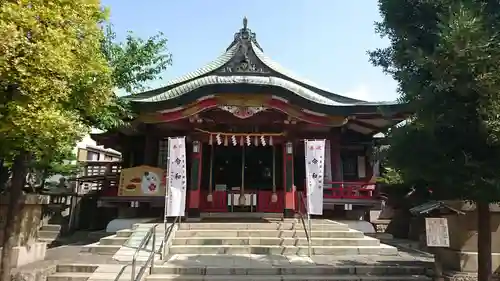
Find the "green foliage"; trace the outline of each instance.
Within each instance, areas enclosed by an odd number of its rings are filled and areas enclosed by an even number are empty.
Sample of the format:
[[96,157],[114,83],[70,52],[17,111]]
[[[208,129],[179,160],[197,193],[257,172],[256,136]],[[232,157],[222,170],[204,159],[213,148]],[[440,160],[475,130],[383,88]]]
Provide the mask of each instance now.
[[[160,33],[150,37],[146,40],[136,37],[129,31],[127,36],[125,42],[116,42],[116,33],[112,30],[112,25],[108,23],[104,28],[104,36],[101,42],[101,50],[112,69],[111,73],[113,84],[115,89],[122,89],[130,93],[133,93],[147,89],[147,83],[161,78],[161,73],[171,64],[172,60],[171,55],[168,51],[167,46],[167,39]],[[134,115],[127,100],[120,98],[115,94],[108,105],[92,116],[86,116],[87,124],[93,127],[104,130],[110,130],[115,128],[127,126],[129,120],[133,119]]]
[[47,186],[46,184],[50,177],[54,176],[73,177],[76,175],[79,170],[79,166],[77,163],[72,147],[66,147],[53,150],[52,152],[37,159],[33,159],[29,167],[29,171],[27,177],[28,192],[37,191]]
[[385,167],[384,170],[383,174],[377,180],[378,183],[381,183],[390,185],[394,185],[403,184],[403,180],[401,176],[398,172],[398,171],[394,169],[389,167]]
[[116,42],[116,34],[112,29],[112,24],[105,25],[105,36],[102,42],[102,49],[103,53],[113,69],[113,80],[116,88],[125,90],[130,93],[134,93],[140,91],[144,91],[146,88],[145,83],[154,80],[159,79],[162,71],[166,70],[172,61],[171,55],[167,49],[167,40],[161,32],[145,40],[141,38],[135,37],[130,30],[124,42]]
[[54,168],[60,164],[60,155],[66,155],[65,151],[90,131],[90,127],[108,130],[127,125],[133,115],[126,100],[119,98],[112,90],[124,89],[130,92],[143,89],[149,80],[158,79],[161,73],[171,62],[171,56],[167,51],[166,45],[167,41],[161,33],[144,40],[129,33],[125,42],[115,42],[116,36],[110,24],[100,27],[105,23],[107,11],[102,9],[98,0],[78,0],[73,2],[57,1],[49,5],[42,1],[24,1],[10,2],[0,5],[0,158],[4,160],[2,164],[8,165],[19,151],[26,151],[31,154],[36,166]]
[[25,151],[37,157],[50,153],[51,150],[72,145],[89,130],[83,116],[92,116],[107,107],[112,97],[112,72],[105,57],[100,50],[104,34],[98,25],[105,20],[106,14],[100,7],[99,0],[51,1],[8,1],[0,5],[0,94],[2,106],[0,116],[0,140],[2,151],[15,154],[19,151]]
[[372,62],[391,74],[399,83],[402,102],[408,103],[415,113],[411,122],[392,131],[389,136],[391,146],[388,155],[388,160],[405,181],[418,188],[431,187],[436,198],[457,199],[494,202],[500,201],[500,116],[500,44],[498,33],[500,29],[500,5],[499,1],[403,0],[379,0],[379,6],[383,21],[377,24],[377,31],[391,41],[390,47],[371,52]]

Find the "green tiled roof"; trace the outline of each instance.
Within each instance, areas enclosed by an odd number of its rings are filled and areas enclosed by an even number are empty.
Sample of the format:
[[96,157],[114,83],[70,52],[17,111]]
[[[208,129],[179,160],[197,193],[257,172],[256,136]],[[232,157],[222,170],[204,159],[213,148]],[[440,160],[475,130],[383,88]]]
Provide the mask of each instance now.
[[251,85],[273,86],[285,89],[303,98],[318,104],[331,106],[374,105],[382,105],[394,103],[372,103],[339,95],[318,86],[312,82],[298,77],[265,55],[256,38],[256,34],[246,27],[246,20],[244,26],[235,35],[233,41],[223,54],[210,63],[194,71],[168,82],[164,87],[125,97],[129,100],[140,103],[151,103],[165,101],[177,98],[201,87],[212,85],[246,84]]
[[[229,76],[213,75],[208,75],[194,79],[188,82],[165,91],[157,95],[140,99],[135,97],[134,101],[139,102],[158,102],[173,99],[187,93],[204,86],[220,84],[245,84],[271,86],[274,86],[286,89],[304,98],[317,103],[327,105],[334,105],[338,106],[347,105],[356,105],[356,103],[342,103],[325,97],[314,92],[309,89],[297,84],[279,77],[265,76],[233,75]],[[366,102],[357,103],[366,105]]]

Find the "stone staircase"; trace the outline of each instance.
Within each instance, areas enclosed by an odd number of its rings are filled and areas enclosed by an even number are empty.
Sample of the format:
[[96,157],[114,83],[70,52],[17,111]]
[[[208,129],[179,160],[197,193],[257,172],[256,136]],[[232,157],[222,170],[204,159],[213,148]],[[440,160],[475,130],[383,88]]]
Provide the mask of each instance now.
[[[94,264],[59,264],[56,268],[56,273],[47,277],[46,281],[131,281],[132,268],[131,265],[113,264],[102,265]],[[137,275],[140,267],[137,265],[135,274]]]
[[[97,243],[87,245],[82,247],[82,252],[104,255],[112,255],[115,260],[123,262],[131,262],[134,253],[149,230],[154,224],[150,223],[143,224],[135,224],[132,229],[128,229],[117,231],[116,234],[101,238]],[[156,236],[155,247],[156,251],[160,251],[160,246],[164,236],[164,224],[159,224],[156,229]],[[144,250],[139,251],[137,261],[145,261],[149,256],[153,244],[151,239],[144,249]],[[160,255],[156,255],[156,259],[160,259]]]
[[61,231],[61,225],[53,224],[46,224],[41,227],[38,231],[38,235],[37,239],[39,242],[43,242],[47,244],[48,245],[50,245],[59,238]]
[[[398,281],[430,281],[431,279],[425,275],[425,268],[413,266],[394,267],[363,265],[326,265],[306,264],[298,265],[290,264],[284,265],[262,266],[256,265],[251,261],[244,266],[238,267],[212,267],[192,266],[184,268],[180,267],[164,266],[156,266],[151,274],[145,280],[150,281],[170,280],[187,281],[192,281],[211,280],[215,281],[230,280],[252,281],[259,280],[265,281],[269,280],[320,281],[329,280],[358,281],[362,280],[379,281],[391,280]],[[270,263],[271,260],[260,257],[261,261]]]
[[[327,220],[312,220],[312,257],[308,257],[308,244],[303,226],[300,220],[282,220],[265,222],[210,222],[182,223],[168,242],[168,254],[165,260],[159,261],[159,254],[149,276],[149,268],[143,280],[148,281],[173,280],[185,281],[204,280],[239,280],[243,281],[258,280],[340,280],[353,281],[370,280],[431,281],[427,276],[429,264],[414,257],[400,255],[395,247],[381,244],[378,239],[364,236],[362,232],[350,229],[346,225]],[[92,265],[78,264],[59,264],[56,272],[48,277],[46,281],[98,281],[131,280],[131,265],[132,257],[138,245],[152,224],[137,224],[130,230],[122,230],[113,235],[101,239],[98,243],[85,246],[83,251],[95,255],[112,255],[113,264]],[[137,272],[149,255],[152,247],[151,242],[145,251],[139,251]],[[159,249],[164,230],[163,226],[158,226],[156,249]]]
[[134,231],[133,229],[124,229],[126,230],[121,230],[112,235],[101,238],[99,242],[83,246],[82,248],[82,252],[98,254],[103,255],[113,255],[127,242]]
[[[304,256],[308,255],[308,243],[303,225],[299,220],[286,220],[269,223],[183,223],[175,234],[169,252],[171,254],[250,254],[293,255]],[[356,254],[365,255],[397,255],[397,249],[391,246],[380,244],[380,240],[365,236],[362,232],[350,229],[346,225],[326,220],[313,220],[312,225],[311,246],[313,255],[352,255]]]
[[[170,256],[165,263],[154,267],[151,275],[147,276],[146,281],[175,280],[183,281],[206,280],[263,280],[413,280],[417,281],[429,280],[426,267],[413,260],[404,265],[396,263],[400,258],[395,247],[382,244],[376,239],[364,236],[362,232],[349,229],[346,225],[327,220],[312,220],[312,247],[313,257],[308,257],[308,244],[303,226],[299,220],[285,220],[267,223],[183,223],[172,239],[169,251]],[[326,257],[328,261],[318,261],[317,257]],[[327,258],[336,257],[333,262]],[[384,262],[376,262],[384,257]]]

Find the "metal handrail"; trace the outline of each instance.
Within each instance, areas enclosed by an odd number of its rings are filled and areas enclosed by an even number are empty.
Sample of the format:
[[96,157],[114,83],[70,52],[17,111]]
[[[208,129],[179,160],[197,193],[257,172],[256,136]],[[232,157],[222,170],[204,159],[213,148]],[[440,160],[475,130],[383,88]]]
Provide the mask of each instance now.
[[181,220],[181,216],[176,216],[178,217],[175,217],[174,221],[171,225],[167,227],[167,223],[165,219],[165,231],[163,240],[161,243],[160,248],[162,255],[163,260],[166,256],[166,244],[171,235],[176,224],[179,224],[180,227]]
[[[310,215],[307,209],[306,201],[302,192],[299,192],[299,204],[298,213],[302,222],[306,236],[308,243],[308,256],[311,257],[312,255],[311,239],[312,231]],[[307,227],[305,222],[304,215],[301,210],[301,206],[299,205],[303,205],[305,211],[305,215],[307,219]]]
[[[155,250],[156,234],[156,228],[159,224],[154,224],[148,231],[142,240],[135,252],[133,256],[132,262],[131,267],[132,265],[131,272],[131,281],[137,280],[141,279],[145,269],[149,262],[153,261],[151,267],[153,267],[154,261]],[[135,269],[137,260],[137,256],[138,254],[143,248],[146,249],[145,247],[149,242],[151,238],[153,238],[152,245],[152,250],[150,255],[147,260],[145,265],[142,267],[137,276],[140,278],[136,278]]]
[[132,265],[130,263],[122,267],[117,275],[114,280],[115,281],[121,280],[120,279],[123,273],[127,267],[128,266]]

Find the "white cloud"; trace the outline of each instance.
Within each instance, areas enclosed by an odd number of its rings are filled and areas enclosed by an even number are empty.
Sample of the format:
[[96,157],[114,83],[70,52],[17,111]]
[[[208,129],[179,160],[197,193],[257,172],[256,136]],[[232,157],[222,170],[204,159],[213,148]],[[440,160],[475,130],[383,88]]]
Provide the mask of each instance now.
[[396,101],[398,97],[398,94],[395,88],[384,86],[382,90],[381,88],[364,84],[361,84],[356,87],[341,94],[348,97],[365,101],[374,102],[392,101]]
[[366,85],[360,85],[354,89],[346,92],[342,95],[352,98],[367,101],[376,101],[376,97],[372,94]]

